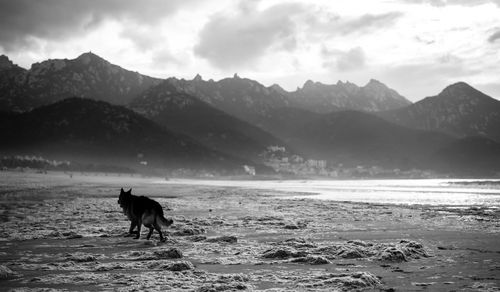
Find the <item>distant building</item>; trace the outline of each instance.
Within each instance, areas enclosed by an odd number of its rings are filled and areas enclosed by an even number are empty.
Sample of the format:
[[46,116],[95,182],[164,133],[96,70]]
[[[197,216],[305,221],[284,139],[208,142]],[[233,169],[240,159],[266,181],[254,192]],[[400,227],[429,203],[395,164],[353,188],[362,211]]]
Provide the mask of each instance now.
[[255,176],[256,174],[256,172],[255,167],[246,165],[243,165],[244,170],[248,175]]
[[326,168],[327,163],[326,160],[318,160],[310,159],[306,161],[307,166],[309,167],[313,167],[317,168],[322,169]]
[[286,150],[286,148],[282,146],[268,146],[267,149],[268,151],[273,152],[285,152]]

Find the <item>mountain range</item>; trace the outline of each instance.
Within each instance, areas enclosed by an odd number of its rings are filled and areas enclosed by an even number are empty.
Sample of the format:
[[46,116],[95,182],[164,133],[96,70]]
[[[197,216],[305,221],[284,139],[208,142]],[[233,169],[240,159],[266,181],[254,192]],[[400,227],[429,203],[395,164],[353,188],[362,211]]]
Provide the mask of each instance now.
[[83,97],[106,101],[110,103],[124,105],[143,91],[152,86],[158,84],[161,80],[126,70],[105,60],[90,52],[81,55],[75,59],[55,59],[33,64],[29,70],[24,69],[14,64],[4,55],[0,56],[0,106],[0,110],[26,111],[42,105],[50,104],[69,97]]
[[308,81],[295,91],[289,92],[276,85],[267,87],[256,81],[235,75],[218,81],[204,80],[199,74],[192,80],[173,78],[163,80],[146,76],[114,65],[92,53],[85,53],[74,59],[50,60],[35,64],[28,70],[15,65],[5,56],[0,56],[0,122],[1,152],[29,151],[74,156],[84,156],[88,159],[105,156],[118,161],[137,164],[137,154],[143,155],[159,167],[178,167],[240,169],[243,164],[259,165],[266,162],[264,152],[272,146],[285,147],[289,155],[298,155],[308,159],[325,160],[332,166],[357,167],[361,165],[408,169],[431,169],[445,173],[493,175],[500,171],[500,159],[497,154],[500,148],[500,102],[462,82],[450,85],[437,95],[412,103],[389,87],[373,79],[361,87],[349,82],[339,82],[331,85]]

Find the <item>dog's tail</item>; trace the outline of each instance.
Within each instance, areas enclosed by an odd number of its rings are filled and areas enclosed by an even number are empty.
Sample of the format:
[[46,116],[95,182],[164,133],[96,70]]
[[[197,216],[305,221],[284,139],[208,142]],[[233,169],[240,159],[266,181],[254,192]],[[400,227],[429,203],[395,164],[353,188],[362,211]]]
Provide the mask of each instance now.
[[173,224],[173,219],[171,218],[166,218],[162,215],[164,214],[157,214],[156,219],[157,222],[161,225],[165,227],[167,227]]

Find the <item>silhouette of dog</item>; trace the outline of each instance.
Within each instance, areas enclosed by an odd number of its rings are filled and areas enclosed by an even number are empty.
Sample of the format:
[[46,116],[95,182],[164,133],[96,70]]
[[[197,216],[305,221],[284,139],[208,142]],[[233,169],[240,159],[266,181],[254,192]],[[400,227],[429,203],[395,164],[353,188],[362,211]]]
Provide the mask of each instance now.
[[[150,229],[147,238],[149,241],[154,229],[159,233],[161,242],[166,241],[162,233],[161,226],[167,227],[173,224],[173,220],[171,218],[167,219],[164,217],[163,210],[160,204],[156,201],[144,196],[136,196],[131,194],[132,189],[125,191],[121,187],[118,203],[123,210],[123,212],[131,222],[129,234],[136,234],[135,239],[139,239],[142,225]],[[135,227],[137,227],[137,231],[133,231]]]

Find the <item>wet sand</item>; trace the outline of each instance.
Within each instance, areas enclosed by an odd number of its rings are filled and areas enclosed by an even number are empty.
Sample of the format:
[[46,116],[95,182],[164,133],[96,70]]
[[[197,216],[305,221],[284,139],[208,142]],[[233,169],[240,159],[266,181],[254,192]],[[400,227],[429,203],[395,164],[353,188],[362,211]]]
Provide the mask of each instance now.
[[[500,212],[493,208],[460,208],[440,206],[404,206],[312,200],[307,198],[293,199],[285,192],[223,187],[153,184],[151,179],[73,174],[72,178],[64,174],[43,174],[0,172],[0,278],[2,290],[36,290],[52,289],[90,291],[111,290],[124,291],[145,290],[216,291],[348,291],[355,290],[378,291],[500,291]],[[148,242],[144,228],[141,240],[125,237],[129,224],[116,202],[120,187],[132,187],[134,195],[146,195],[159,201],[175,222],[167,231],[168,241],[162,244],[156,233]]]

